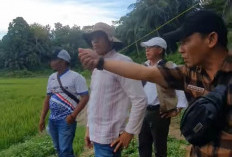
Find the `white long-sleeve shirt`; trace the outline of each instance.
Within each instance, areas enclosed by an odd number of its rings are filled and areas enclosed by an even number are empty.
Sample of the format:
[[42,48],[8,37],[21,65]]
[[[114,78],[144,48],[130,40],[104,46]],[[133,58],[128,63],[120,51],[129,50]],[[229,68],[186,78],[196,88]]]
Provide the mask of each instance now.
[[[150,105],[159,105],[160,103],[158,98],[157,87],[156,89],[156,84],[151,82],[146,82],[145,87],[144,85],[144,90],[146,94],[147,98],[147,104]],[[175,90],[176,94],[178,100],[177,105],[178,108],[186,108],[188,103],[185,95],[183,91],[181,90]],[[150,66],[150,62],[148,61],[144,63],[147,65]],[[157,63],[158,65],[158,62]]]
[[[89,130],[90,140],[102,144],[108,144],[117,138],[121,132],[125,130],[127,132],[133,134],[138,134],[140,131],[143,119],[146,106],[146,96],[143,89],[141,81],[134,80],[123,77],[112,73],[105,70],[102,71],[95,69],[92,74],[91,79],[91,90],[90,99],[88,105],[88,124]],[[103,57],[107,60],[108,59],[128,61],[131,61],[131,59],[127,57],[112,50]],[[127,118],[129,114],[129,119]]]

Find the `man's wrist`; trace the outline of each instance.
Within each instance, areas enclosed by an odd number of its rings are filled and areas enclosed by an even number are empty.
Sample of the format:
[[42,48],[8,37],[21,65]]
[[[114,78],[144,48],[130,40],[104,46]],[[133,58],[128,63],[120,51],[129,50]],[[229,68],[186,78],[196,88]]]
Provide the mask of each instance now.
[[104,62],[104,58],[102,57],[100,57],[97,64],[96,68],[99,70],[103,70]]
[[72,114],[70,114],[70,115],[73,120],[77,119],[75,118],[77,117]]

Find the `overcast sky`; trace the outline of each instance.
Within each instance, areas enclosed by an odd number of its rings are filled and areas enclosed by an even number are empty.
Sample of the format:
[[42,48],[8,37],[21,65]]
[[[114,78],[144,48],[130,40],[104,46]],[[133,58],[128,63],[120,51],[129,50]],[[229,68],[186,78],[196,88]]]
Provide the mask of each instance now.
[[113,20],[118,20],[122,16],[129,12],[128,7],[131,4],[136,2],[136,0],[0,0],[0,39],[7,33],[8,27],[10,22],[17,17],[22,17],[30,24],[35,23],[35,22],[45,26],[45,25],[49,24],[52,28],[54,25],[54,23],[59,22],[64,25],[68,25],[72,26],[75,24],[79,26],[92,25],[99,21],[107,23],[111,25]]

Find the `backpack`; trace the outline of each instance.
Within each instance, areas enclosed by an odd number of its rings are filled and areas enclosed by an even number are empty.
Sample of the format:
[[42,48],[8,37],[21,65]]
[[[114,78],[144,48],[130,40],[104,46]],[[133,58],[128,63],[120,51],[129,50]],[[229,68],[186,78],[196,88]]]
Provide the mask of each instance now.
[[182,117],[180,127],[181,132],[187,141],[192,144],[196,146],[202,146],[210,142],[215,142],[213,143],[217,145],[219,142],[219,137],[222,130],[225,126],[226,122],[225,115],[225,111],[227,92],[227,86],[224,84],[219,84],[219,85],[215,87],[215,89],[204,96],[202,96],[193,101],[185,111]]

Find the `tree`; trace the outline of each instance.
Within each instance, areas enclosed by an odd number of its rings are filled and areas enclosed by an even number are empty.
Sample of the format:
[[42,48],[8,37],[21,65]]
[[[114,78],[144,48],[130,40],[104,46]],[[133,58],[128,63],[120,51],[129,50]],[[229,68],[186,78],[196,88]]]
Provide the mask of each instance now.
[[[117,36],[121,39],[128,45],[140,39],[147,34],[150,34],[145,38],[142,40],[146,40],[154,36],[161,36],[165,33],[172,30],[176,29],[180,24],[183,18],[184,17],[180,17],[174,21],[173,21],[162,27],[158,30],[156,32],[150,33],[156,28],[157,28],[169,20],[178,15],[185,10],[192,6],[198,2],[198,0],[139,0],[135,3],[130,5],[130,8],[134,9],[131,12],[125,16],[121,17],[119,21],[117,22],[118,26],[116,32],[117,32]],[[169,44],[169,47],[173,47],[173,51],[174,51],[176,47],[176,43],[173,46]],[[137,46],[135,48],[139,49],[137,47]]]
[[38,60],[36,54],[33,50],[32,34],[31,34],[29,25],[27,23],[22,17],[18,17],[12,21],[9,25],[8,29],[8,33],[3,37],[2,42],[2,47],[5,52],[4,55],[5,62],[4,66],[7,68],[16,69],[28,69],[32,66],[34,66],[38,64]]
[[30,29],[32,33],[34,41],[34,50],[37,55],[39,60],[39,64],[41,65],[43,63],[47,63],[50,55],[51,55],[51,51],[50,46],[51,48],[51,43],[50,36],[51,38],[50,31],[50,27],[49,25],[43,26],[39,24],[35,23],[31,25],[30,24]]
[[52,41],[53,49],[57,48],[55,47],[60,47],[66,49],[70,54],[72,59],[71,61],[71,65],[74,66],[81,67],[81,64],[78,59],[78,47],[86,47],[86,44],[82,37],[83,31],[79,28],[81,27],[74,25],[71,29],[68,25],[64,26],[60,23],[55,23],[55,29],[52,30]]

